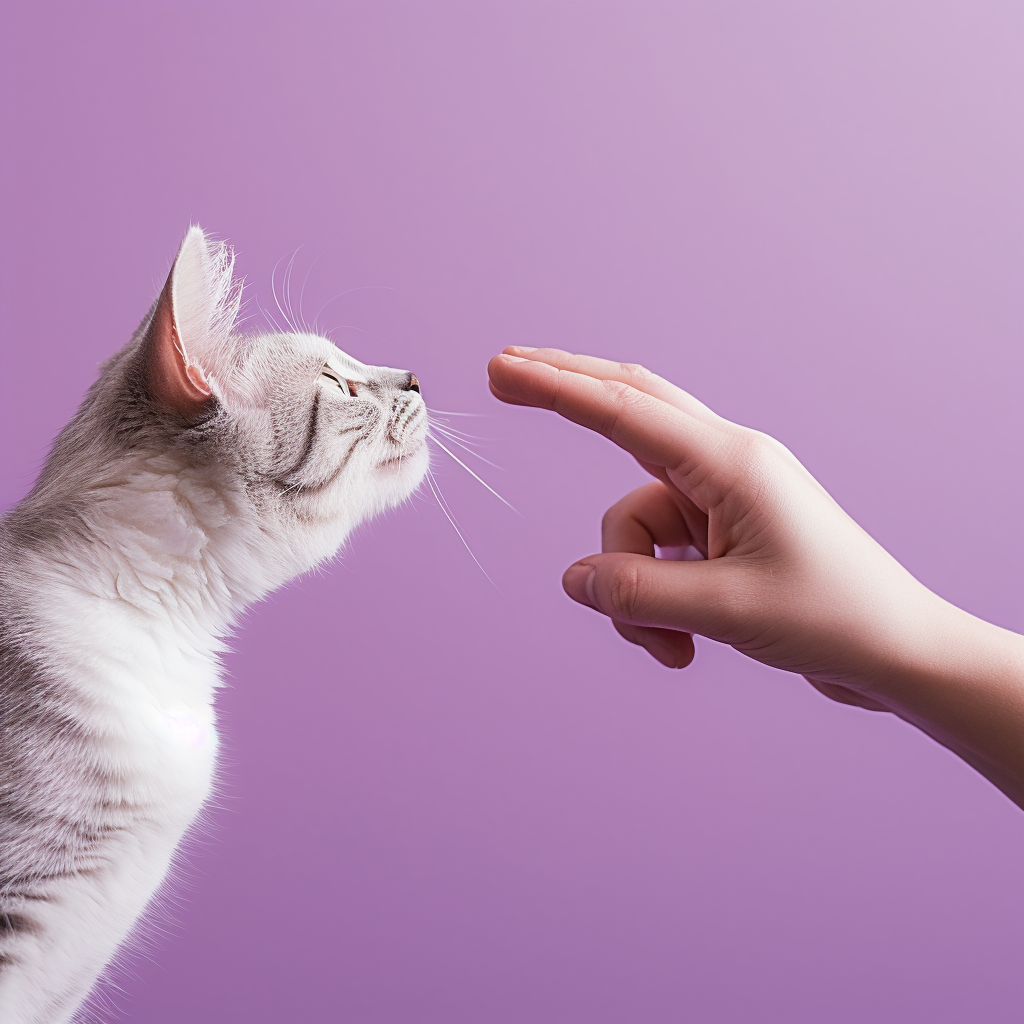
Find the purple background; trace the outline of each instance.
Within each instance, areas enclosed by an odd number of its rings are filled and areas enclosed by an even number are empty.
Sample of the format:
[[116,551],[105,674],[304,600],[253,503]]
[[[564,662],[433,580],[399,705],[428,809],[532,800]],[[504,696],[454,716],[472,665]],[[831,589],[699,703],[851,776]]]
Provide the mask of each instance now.
[[442,485],[494,587],[481,574],[428,494],[360,532],[340,562],[255,608],[240,632],[221,704],[227,764],[210,837],[193,845],[168,926],[122,976],[117,1019],[142,1024],[430,1024],[812,1024],[1018,1022],[1024,1012],[1024,817],[954,756],[896,720],[829,703],[802,682],[705,641],[689,671],[672,675],[560,593],[562,568],[596,547],[599,514],[644,475],[603,440],[537,411],[502,408],[485,392],[484,360],[507,343],[549,344],[647,363],[726,415],[781,437],[857,519],[927,584],[965,609],[1022,629],[1022,268],[1024,264],[1023,7],[1015,3],[627,3],[6,3],[3,29],[2,504],[18,501],[104,356],[122,344],[148,307],[191,218],[235,243],[251,292],[271,306],[270,273],[298,245],[292,299],[308,274],[302,308],[325,325],[360,358],[415,369],[431,406],[486,414],[457,424],[486,438],[486,476],[523,514],[517,517],[456,468],[436,459]]

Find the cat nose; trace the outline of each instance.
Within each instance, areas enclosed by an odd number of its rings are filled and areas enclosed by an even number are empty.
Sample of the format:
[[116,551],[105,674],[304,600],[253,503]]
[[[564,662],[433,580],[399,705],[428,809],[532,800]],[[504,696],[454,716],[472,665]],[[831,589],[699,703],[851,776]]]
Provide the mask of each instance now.
[[407,391],[413,391],[417,393],[421,393],[421,389],[420,384],[416,376],[410,372],[406,374],[406,379],[402,386],[402,390]]

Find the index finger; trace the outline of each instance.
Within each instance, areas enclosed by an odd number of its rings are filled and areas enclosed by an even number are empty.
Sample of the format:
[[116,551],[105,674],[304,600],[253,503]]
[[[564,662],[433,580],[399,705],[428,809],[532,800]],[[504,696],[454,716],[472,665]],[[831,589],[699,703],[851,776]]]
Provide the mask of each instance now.
[[721,418],[700,401],[676,385],[638,364],[618,362],[594,356],[573,353],[553,348],[532,348],[520,346],[510,346],[503,349],[503,353],[543,362],[560,369],[570,370],[601,380],[616,380],[661,400],[707,423],[721,422]]
[[608,438],[642,462],[686,472],[699,466],[714,467],[727,440],[726,432],[718,425],[704,422],[663,400],[616,379],[600,379],[568,369],[561,369],[541,360],[525,359],[504,353],[492,358],[488,366],[492,392],[503,401],[549,409]]

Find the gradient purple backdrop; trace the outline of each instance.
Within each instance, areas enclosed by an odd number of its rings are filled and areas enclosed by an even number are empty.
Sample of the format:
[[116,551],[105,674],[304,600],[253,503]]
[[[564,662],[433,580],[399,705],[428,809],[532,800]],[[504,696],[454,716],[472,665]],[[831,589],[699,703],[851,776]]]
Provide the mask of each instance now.
[[562,568],[597,547],[599,514],[645,476],[602,439],[537,411],[498,407],[485,390],[484,361],[507,343],[546,344],[647,363],[728,416],[781,437],[856,518],[929,586],[961,606],[1010,628],[1024,628],[1022,502],[1023,8],[1019,3],[627,3],[5,3],[3,18],[3,348],[0,503],[17,502],[105,356],[124,342],[153,299],[190,220],[235,242],[251,296],[272,307],[271,270],[296,247],[293,295],[360,358],[414,369],[431,406],[485,414],[459,425],[487,438],[485,475],[523,514],[517,517],[440,456],[436,471],[490,585],[428,495],[358,533],[340,562],[254,609],[239,632],[221,705],[227,764],[211,837],[192,846],[170,926],[123,975],[117,1020],[148,1024],[1003,1024],[1024,1015],[1024,817],[954,756],[899,721],[828,702],[802,682],[705,641],[689,671],[671,674],[560,592]]

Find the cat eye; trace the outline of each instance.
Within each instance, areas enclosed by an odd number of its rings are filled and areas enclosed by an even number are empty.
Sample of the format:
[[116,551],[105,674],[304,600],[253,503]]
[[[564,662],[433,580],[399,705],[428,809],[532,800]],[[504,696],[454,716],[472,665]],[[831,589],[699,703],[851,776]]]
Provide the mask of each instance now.
[[356,392],[354,384],[346,379],[339,376],[334,370],[329,367],[324,367],[321,372],[321,375],[329,379],[333,382],[348,396],[354,396]]

